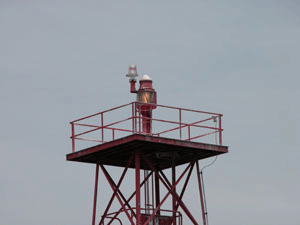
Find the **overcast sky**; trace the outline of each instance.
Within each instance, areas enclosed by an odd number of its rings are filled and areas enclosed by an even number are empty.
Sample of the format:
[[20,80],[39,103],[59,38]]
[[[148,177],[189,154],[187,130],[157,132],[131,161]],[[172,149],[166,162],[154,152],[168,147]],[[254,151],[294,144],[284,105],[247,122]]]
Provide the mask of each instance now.
[[151,0],[66,0],[62,1],[14,0],[0,0],[0,7],[0,154],[0,223],[4,225],[32,225],[36,224],[51,225],[80,225],[91,224],[94,172],[95,166],[65,161],[65,154],[71,152],[70,129],[68,121],[134,100],[134,96],[130,94],[127,73],[129,64],[137,64],[139,74],[149,74],[158,93],[158,103],[223,113],[224,144],[229,146],[230,153],[220,156],[214,165],[205,171],[205,184],[210,225],[299,225],[300,155],[299,129],[300,123],[299,85],[300,43],[300,0],[219,1],[187,0],[183,1]]

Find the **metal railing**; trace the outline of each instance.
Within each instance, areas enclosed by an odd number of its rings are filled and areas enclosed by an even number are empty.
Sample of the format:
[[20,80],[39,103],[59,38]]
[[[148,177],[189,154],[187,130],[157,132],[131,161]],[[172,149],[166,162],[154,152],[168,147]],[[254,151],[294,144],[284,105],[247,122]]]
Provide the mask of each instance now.
[[84,117],[70,122],[71,128],[72,152],[76,152],[77,141],[86,141],[90,143],[96,142],[100,144],[133,134],[144,134],[142,128],[142,106],[148,105],[157,107],[153,111],[151,120],[152,128],[151,133],[146,135],[162,137],[167,137],[180,140],[199,142],[199,138],[203,141],[203,137],[215,135],[215,144],[222,145],[222,122],[221,120],[222,114],[202,111],[169,106],[156,104],[157,105],[135,102],[126,104]]
[[[170,219],[174,215],[176,222],[176,224],[181,225],[183,220],[182,215],[179,211],[175,211],[163,209],[160,209],[160,213],[164,213],[166,215],[155,215],[152,220],[152,221],[156,219],[162,219],[167,217]],[[103,216],[102,224],[99,225],[103,225],[105,224],[104,221],[105,219],[109,219],[110,220],[109,223],[106,224],[110,225],[114,220],[116,220],[122,225],[122,223],[118,216],[120,213],[124,213],[125,212],[122,208],[121,210],[107,214]],[[144,209],[146,208],[141,208],[142,214],[144,216],[148,216],[145,218],[148,218],[154,211],[154,209],[152,208]],[[131,213],[131,219],[135,219],[135,215]],[[151,214],[150,214],[145,212],[150,211]],[[152,222],[152,224],[159,224],[154,222]],[[133,210],[137,208],[131,208]],[[129,211],[131,210],[127,209],[125,210]],[[149,222],[148,224],[150,224]]]

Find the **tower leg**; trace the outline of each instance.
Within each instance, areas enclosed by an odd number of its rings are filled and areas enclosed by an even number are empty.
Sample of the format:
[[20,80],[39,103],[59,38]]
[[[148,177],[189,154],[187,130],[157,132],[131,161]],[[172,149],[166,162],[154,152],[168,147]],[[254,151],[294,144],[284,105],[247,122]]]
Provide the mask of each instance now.
[[140,153],[137,149],[135,152],[135,164],[136,186],[136,225],[141,225],[141,214],[140,197]]
[[[157,174],[155,174],[155,197],[156,209],[160,204],[160,185],[159,176],[158,178]],[[156,214],[159,218],[160,214],[160,210],[158,210]]]
[[96,166],[95,181],[94,196],[93,210],[92,225],[95,225],[96,212],[97,198],[98,182],[99,170],[99,166],[97,163]]
[[[174,192],[176,192],[176,187],[175,187],[176,185],[175,186],[176,180],[176,169],[174,160],[174,156],[173,155],[172,170],[172,186],[174,186],[175,188],[174,187]],[[173,225],[176,225],[176,200],[174,196],[172,196],[172,200],[173,202],[172,206],[173,216]]]
[[206,222],[206,216],[207,216],[205,211],[204,204],[204,200],[201,181],[200,175],[199,164],[197,160],[196,164],[197,170],[197,174],[199,189],[200,196],[200,200],[202,212],[203,225],[204,225],[208,224]]

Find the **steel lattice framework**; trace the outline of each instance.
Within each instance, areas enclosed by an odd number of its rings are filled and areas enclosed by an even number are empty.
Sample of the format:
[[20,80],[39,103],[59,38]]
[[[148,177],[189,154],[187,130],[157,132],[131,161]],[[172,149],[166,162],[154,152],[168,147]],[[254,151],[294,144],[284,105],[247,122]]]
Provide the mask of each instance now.
[[[193,225],[200,224],[190,211],[183,199],[193,171],[196,170],[203,224],[206,225],[206,214],[203,197],[203,190],[199,165],[199,160],[228,152],[228,147],[222,145],[222,130],[221,114],[181,108],[155,104],[155,116],[151,115],[150,119],[154,126],[150,133],[144,133],[142,127],[142,115],[141,102],[133,102],[94,114],[71,122],[72,153],[67,155],[67,160],[95,164],[96,168],[92,225],[96,225],[96,209],[99,169],[100,168],[111,188],[112,195],[104,210],[98,225],[109,225],[118,220],[119,224],[145,225],[149,224],[170,225],[183,225],[182,214],[179,209],[185,214]],[[120,188],[130,168],[135,171],[135,181],[132,187],[132,194],[126,197]],[[114,180],[107,169],[106,165],[124,168],[118,181]],[[152,193],[145,191],[142,197],[141,188],[147,188],[147,184],[152,178]],[[168,198],[172,198],[172,209],[166,209],[162,208]],[[118,201],[120,205],[119,210],[111,211],[113,201]],[[209,136],[218,143],[206,143],[202,141]],[[180,165],[184,165],[184,169],[180,174],[176,174],[176,168]],[[166,194],[162,197],[160,191],[161,186],[165,188]],[[171,177],[166,176],[165,169],[171,169]],[[87,142],[89,146],[77,147],[83,141]],[[120,214],[126,214],[127,221],[120,219]],[[146,207],[141,207],[141,201],[144,197]],[[141,171],[148,171],[142,180]],[[153,200],[151,205],[147,203],[152,196]],[[116,110],[119,117],[113,117]],[[182,181],[182,187],[177,186]],[[163,110],[168,110],[167,115]]]

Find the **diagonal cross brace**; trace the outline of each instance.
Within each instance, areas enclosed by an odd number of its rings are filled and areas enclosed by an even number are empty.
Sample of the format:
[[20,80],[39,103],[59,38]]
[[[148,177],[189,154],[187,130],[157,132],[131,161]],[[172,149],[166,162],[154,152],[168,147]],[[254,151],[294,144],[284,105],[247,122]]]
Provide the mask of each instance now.
[[[109,210],[117,192],[119,192],[119,188],[126,174],[132,160],[133,156],[133,155],[132,153],[127,163],[126,167],[125,167],[118,183],[116,187],[115,186],[115,191],[113,193],[113,195],[112,195],[110,200],[105,210],[105,212],[104,212],[99,224],[102,224],[103,223],[106,216]],[[130,207],[128,203],[124,202],[126,203],[123,205],[128,205]]]
[[172,190],[173,192],[176,186],[183,177],[187,171],[190,166],[191,165],[188,165],[184,172],[182,174],[178,179],[176,183],[170,188],[172,189],[169,189],[167,194],[165,196],[160,203],[153,212],[152,214],[147,220],[144,224],[145,225],[149,223],[151,219],[155,216],[156,212],[159,210],[162,205],[166,200],[171,193],[172,195]]
[[[171,194],[172,194],[178,203],[185,212],[187,216],[188,216],[193,223],[194,225],[198,225],[197,221],[195,219],[191,214],[188,209],[182,201],[177,194],[173,189],[176,187],[180,180],[192,164],[191,162],[174,185],[170,188],[170,183],[162,171],[159,172],[162,174],[166,181],[164,181],[158,172],[153,165],[147,158],[147,157],[143,155],[143,158],[155,173],[155,174],[163,184],[166,188],[168,191],[167,196],[166,194],[164,201],[168,195]],[[158,209],[159,209],[162,204],[162,201],[161,204],[159,204],[151,216],[147,220],[144,224],[145,225],[154,217],[154,215]],[[166,183],[167,181],[168,183],[168,184]]]
[[[125,207],[125,206],[122,201],[120,197],[120,196],[122,197],[124,201],[126,201],[125,197],[123,195],[120,191],[116,189],[116,185],[115,184],[110,176],[107,171],[101,163],[100,166],[113,191],[116,191],[117,190],[116,196],[119,202],[126,214],[131,224],[134,225],[134,223],[128,212]],[[130,209],[132,210],[131,206]]]
[[[179,199],[182,200],[184,194],[188,183],[190,179],[191,174],[194,167],[194,163],[193,162],[192,166],[191,166],[185,182],[180,195]],[[177,202],[175,209],[175,211],[177,211],[179,206],[179,205]]]
[[[195,225],[198,225],[197,221],[195,219],[190,212],[183,202],[179,197],[176,192],[173,191],[172,194],[176,199],[178,202],[178,203],[185,212],[186,214]],[[164,173],[161,170],[160,172],[165,180],[166,182],[166,184],[162,183],[167,187],[166,185],[169,185],[170,188],[171,185]],[[193,163],[192,161],[191,164]]]
[[[110,225],[117,216],[121,213],[122,209],[122,206],[111,219],[111,221],[106,225]],[[126,200],[124,205],[128,205],[128,204],[135,195],[136,193],[136,191],[134,191],[130,197]],[[141,184],[141,188],[145,183],[153,173],[153,171],[151,171],[148,175],[143,181]],[[100,225],[100,223],[98,224]]]

